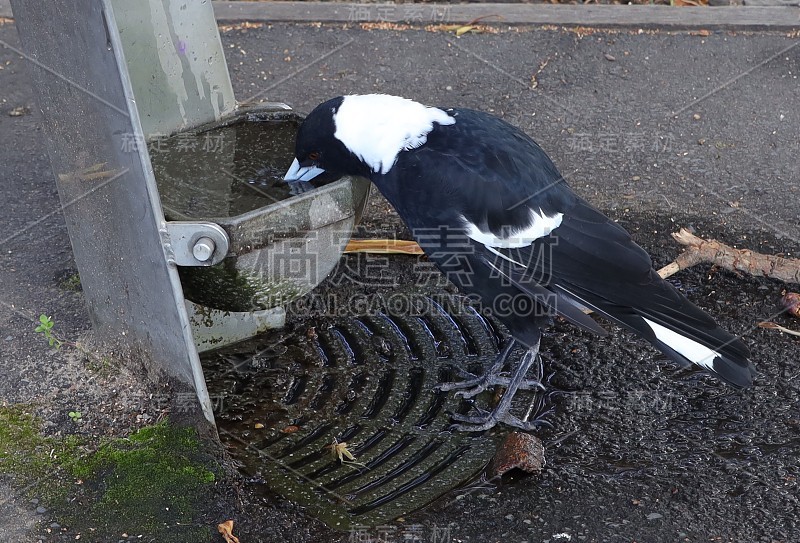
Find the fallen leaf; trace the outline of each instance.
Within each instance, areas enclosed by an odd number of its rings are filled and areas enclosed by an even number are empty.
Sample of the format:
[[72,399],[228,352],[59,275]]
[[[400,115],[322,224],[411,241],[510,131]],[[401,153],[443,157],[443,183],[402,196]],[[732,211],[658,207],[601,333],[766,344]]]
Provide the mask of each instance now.
[[373,23],[367,22],[361,23],[360,27],[365,30],[386,30],[403,31],[412,29],[411,25],[405,24],[392,23],[390,22],[382,21]]
[[228,25],[220,25],[219,29],[224,32],[239,30],[256,29],[261,28],[268,23],[261,23],[244,22]]
[[479,27],[476,23],[484,19],[495,17],[503,19],[502,17],[496,14],[491,14],[478,17],[465,24],[461,25],[453,24],[455,25],[443,25],[439,28],[448,32],[455,32],[456,36],[460,36],[468,32],[478,33],[482,33],[486,27]]
[[334,436],[332,443],[324,447],[330,450],[332,454],[341,464],[354,465],[360,466],[366,469],[370,469],[364,464],[357,461],[355,456],[349,449],[350,445],[346,442],[339,442]]
[[388,254],[400,254],[419,255],[424,254],[421,248],[416,242],[407,240],[383,239],[351,239],[345,248],[344,253],[365,253]]
[[470,25],[466,25],[459,28],[455,31],[456,36],[460,36],[470,31],[477,29],[473,26]]
[[262,429],[266,426],[262,423],[255,423],[254,428],[258,429]]
[[789,313],[794,316],[800,318],[800,294],[792,292],[788,292],[782,297],[781,301],[784,306]]
[[503,443],[498,449],[489,466],[489,473],[491,477],[501,476],[512,469],[520,469],[528,473],[537,473],[541,471],[544,465],[544,448],[540,439],[530,434],[519,432],[513,432],[508,435]]
[[297,432],[299,429],[299,427],[295,425],[285,426],[280,432],[284,433],[288,434]]
[[14,108],[8,112],[8,115],[14,117],[22,116],[26,115],[30,113],[30,108],[29,108],[25,106],[19,106]]
[[233,520],[228,520],[218,525],[218,530],[225,540],[226,543],[240,543],[238,538],[232,534],[233,526]]

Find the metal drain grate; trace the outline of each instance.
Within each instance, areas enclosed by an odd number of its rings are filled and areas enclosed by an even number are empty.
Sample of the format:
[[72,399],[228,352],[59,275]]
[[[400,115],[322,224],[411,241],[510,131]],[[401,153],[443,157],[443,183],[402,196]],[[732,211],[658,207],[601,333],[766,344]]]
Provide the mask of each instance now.
[[[345,529],[354,525],[375,526],[421,507],[477,475],[491,458],[504,433],[496,430],[482,435],[448,432],[450,412],[467,412],[470,405],[451,394],[434,391],[435,384],[455,379],[454,365],[477,372],[494,360],[502,339],[495,326],[456,296],[439,299],[426,298],[414,317],[389,311],[370,316],[310,322],[292,332],[275,332],[225,351],[204,356],[204,365],[211,394],[222,408],[217,416],[221,437],[243,463],[248,473],[263,478],[269,487],[286,498],[307,507],[311,513],[334,528]],[[359,464],[343,463],[335,458],[329,445],[344,442]],[[478,398],[484,408],[489,397]]]

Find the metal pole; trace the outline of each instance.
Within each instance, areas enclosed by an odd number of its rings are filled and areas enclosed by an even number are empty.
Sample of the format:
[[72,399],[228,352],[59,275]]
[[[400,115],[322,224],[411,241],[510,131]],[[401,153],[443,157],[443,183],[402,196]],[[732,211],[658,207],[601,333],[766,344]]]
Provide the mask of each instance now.
[[26,54],[44,118],[44,133],[74,254],[92,321],[99,337],[107,343],[134,353],[140,353],[149,367],[163,372],[176,381],[195,389],[205,418],[213,424],[214,418],[187,315],[176,265],[169,257],[169,237],[145,143],[145,137],[111,1],[75,0],[12,0],[12,7],[21,41]]

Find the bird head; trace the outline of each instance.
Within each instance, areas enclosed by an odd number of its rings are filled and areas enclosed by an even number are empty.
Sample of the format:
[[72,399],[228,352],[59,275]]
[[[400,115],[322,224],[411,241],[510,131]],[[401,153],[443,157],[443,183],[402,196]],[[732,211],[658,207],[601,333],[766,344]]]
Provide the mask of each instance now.
[[456,120],[440,109],[429,107],[407,99],[393,96],[372,94],[337,97],[319,105],[309,114],[299,129],[296,142],[295,159],[285,176],[286,181],[310,181],[325,173],[336,176],[345,175],[356,175],[374,179],[378,176],[387,174],[394,165],[400,153],[419,147],[426,142],[427,135],[434,127],[434,123],[445,125],[453,124]]

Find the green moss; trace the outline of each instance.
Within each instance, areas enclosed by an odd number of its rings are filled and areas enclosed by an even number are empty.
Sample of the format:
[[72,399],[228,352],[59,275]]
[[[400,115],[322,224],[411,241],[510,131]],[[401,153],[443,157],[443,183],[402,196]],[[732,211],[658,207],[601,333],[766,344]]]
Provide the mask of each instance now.
[[127,438],[110,439],[98,444],[76,436],[50,437],[40,434],[40,421],[30,413],[30,406],[0,407],[0,473],[13,474],[19,486],[30,486],[29,495],[41,499],[63,524],[93,528],[81,538],[86,541],[104,541],[123,532],[147,535],[163,542],[208,541],[212,535],[209,527],[198,523],[196,506],[207,494],[209,487],[215,480],[215,473],[207,466],[212,462],[203,452],[194,429],[174,427],[166,422],[143,428]]
[[75,436],[59,439],[43,436],[40,432],[40,421],[29,412],[30,408],[24,405],[15,405],[8,407],[0,407],[0,473],[11,474],[24,482],[41,477],[54,470],[64,461],[71,461],[80,451],[79,441]]
[[208,267],[178,267],[184,292],[187,298],[198,304],[226,311],[255,311],[287,304],[304,294],[308,290],[289,279],[267,279],[258,273],[252,273],[236,268],[234,259],[226,259],[222,263]]
[[174,427],[164,422],[140,430],[126,439],[118,439],[107,442],[89,458],[70,467],[74,476],[84,481],[81,501],[87,505],[89,516],[96,527],[107,533],[143,531],[151,535],[159,535],[159,541],[207,540],[211,534],[206,526],[194,525],[195,507],[207,488],[215,479],[215,474],[207,468],[201,459],[200,444],[193,429]]

